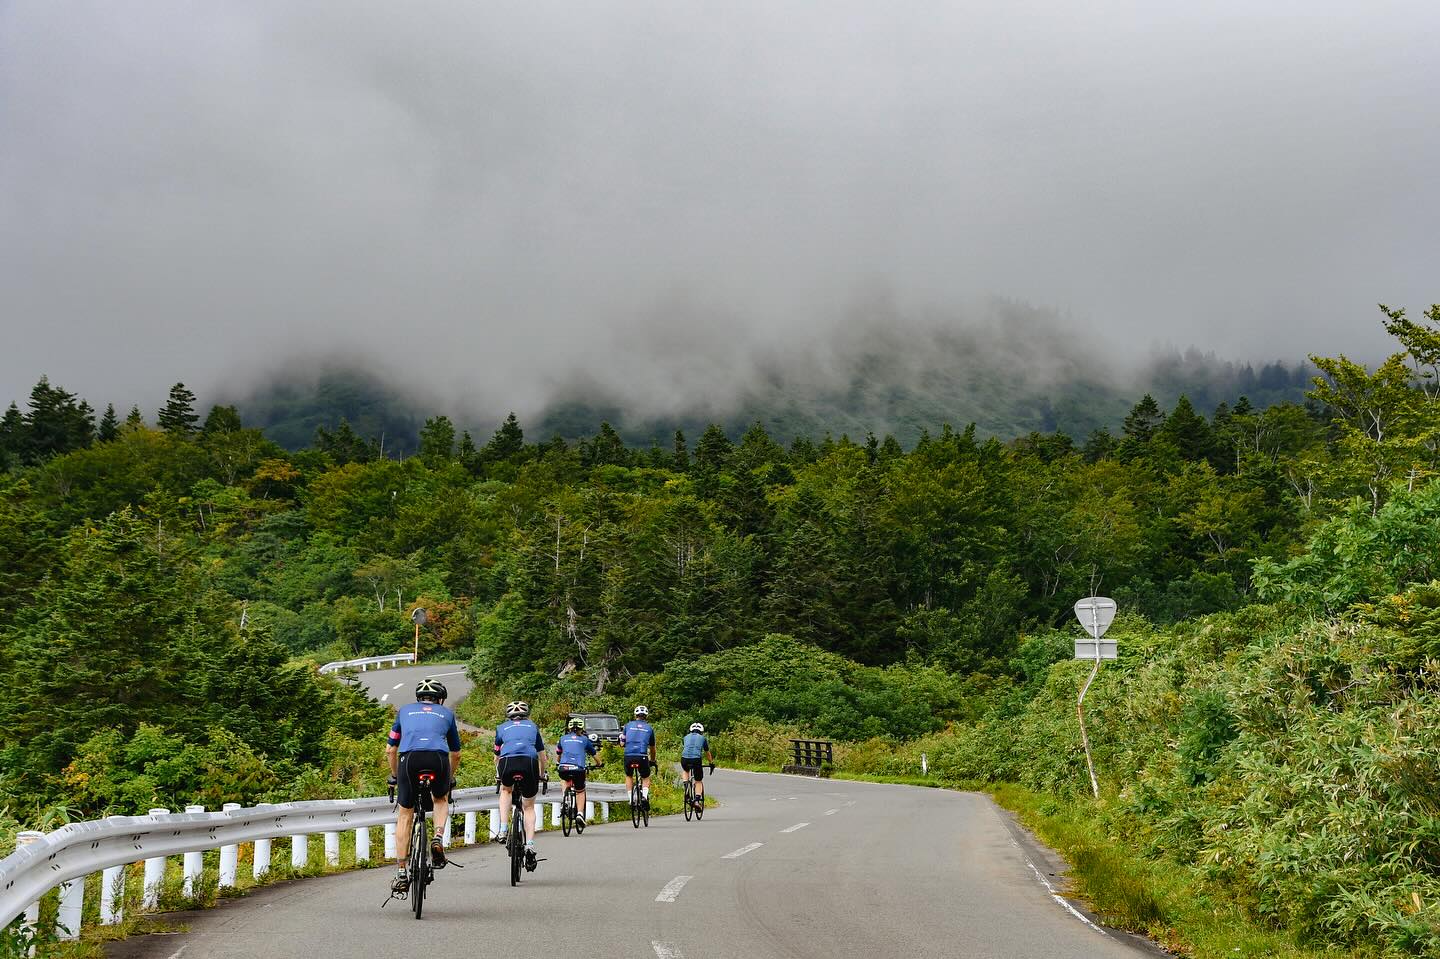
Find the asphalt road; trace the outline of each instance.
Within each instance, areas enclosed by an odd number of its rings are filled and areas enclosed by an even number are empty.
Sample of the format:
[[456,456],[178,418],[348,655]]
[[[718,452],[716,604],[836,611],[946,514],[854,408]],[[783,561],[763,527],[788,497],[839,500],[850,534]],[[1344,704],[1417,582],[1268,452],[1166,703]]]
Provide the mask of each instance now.
[[[473,689],[473,684],[465,674],[464,664],[423,664],[418,666],[366,670],[355,674],[355,678],[369,693],[371,697],[394,707],[414,701],[414,687],[423,678],[437,678],[446,686],[448,694],[447,705],[456,705]],[[473,732],[479,732],[478,728],[460,722],[461,728]]]
[[1093,926],[1043,884],[1057,865],[982,794],[749,773],[721,769],[706,781],[721,802],[698,823],[677,816],[653,819],[649,828],[636,830],[626,821],[593,826],[582,837],[543,833],[536,845],[545,862],[517,888],[510,887],[502,848],[491,845],[456,850],[452,856],[466,868],[442,870],[427,896],[424,920],[417,922],[401,901],[380,909],[392,871],[388,868],[278,884],[187,917],[185,933],[134,938],[107,948],[115,959],[187,959],[197,957],[340,959],[358,956],[578,956],[622,959],[712,959],[888,957],[986,957],[990,959],[1102,959],[1158,955],[1149,945]]

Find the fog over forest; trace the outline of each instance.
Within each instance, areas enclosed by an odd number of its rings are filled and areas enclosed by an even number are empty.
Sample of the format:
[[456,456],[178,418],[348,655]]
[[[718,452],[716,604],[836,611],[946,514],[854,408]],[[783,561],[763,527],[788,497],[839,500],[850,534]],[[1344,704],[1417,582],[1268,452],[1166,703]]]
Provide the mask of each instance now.
[[[337,359],[374,368],[454,411],[536,410],[586,392],[644,412],[732,407],[778,378],[791,392],[845,380],[855,354],[888,343],[897,377],[941,335],[1008,352],[1000,360],[1043,379],[1055,366],[1108,364],[1134,370],[1157,351],[1195,347],[1223,359],[1298,362],[1309,352],[1377,357],[1385,347],[1374,302],[1420,308],[1437,298],[1434,277],[1440,127],[1412,105],[1440,98],[1440,6],[1422,2],[1164,5],[1145,3],[957,5],[793,4],[625,5],[320,2],[51,1],[0,5],[0,334],[0,401],[22,399],[40,373],[98,402],[155,409],[169,384],[183,379],[205,398],[242,395],[272,374]],[[995,332],[1016,302],[1050,318],[1046,332]]]

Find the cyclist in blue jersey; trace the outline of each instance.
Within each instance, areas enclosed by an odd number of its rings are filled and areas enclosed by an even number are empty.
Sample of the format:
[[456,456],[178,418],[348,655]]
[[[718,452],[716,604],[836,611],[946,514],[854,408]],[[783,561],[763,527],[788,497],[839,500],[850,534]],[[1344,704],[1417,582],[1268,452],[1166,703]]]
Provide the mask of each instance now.
[[633,720],[625,726],[621,736],[624,752],[624,761],[627,792],[633,790],[634,780],[633,767],[642,780],[642,801],[648,810],[652,770],[657,762],[655,731],[648,721],[648,708],[642,704],[635,707]]
[[710,770],[713,773],[715,767],[712,753],[702,723],[696,722],[691,724],[682,744],[681,767],[683,780],[688,781],[693,777],[695,784],[695,808],[704,808],[704,788],[703,784],[705,760],[709,762]]
[[586,799],[586,782],[588,758],[598,753],[598,745],[595,739],[585,735],[585,719],[575,716],[568,721],[567,730],[556,743],[558,773],[562,780],[573,785],[576,793],[576,814],[575,825],[578,832],[583,832],[585,825],[584,814]]
[[546,769],[546,748],[540,729],[529,719],[530,709],[527,703],[518,700],[506,706],[507,721],[497,726],[494,742],[496,772],[502,794],[499,808],[500,822],[496,841],[503,844],[508,837],[512,785],[515,774],[522,774],[519,786],[523,800],[526,855],[526,866],[532,869],[535,861],[534,840],[536,833],[535,798]]
[[[389,734],[386,752],[391,772],[388,783],[395,787],[399,806],[396,825],[397,852],[408,843],[416,808],[420,773],[433,773],[433,820],[437,826],[431,845],[432,860],[436,868],[443,868],[447,862],[443,845],[440,825],[447,821],[450,795],[460,760],[461,741],[454,713],[442,704],[449,694],[442,683],[428,678],[420,681],[415,688],[416,702],[399,708]],[[408,888],[405,855],[401,852],[394,887],[400,893]]]

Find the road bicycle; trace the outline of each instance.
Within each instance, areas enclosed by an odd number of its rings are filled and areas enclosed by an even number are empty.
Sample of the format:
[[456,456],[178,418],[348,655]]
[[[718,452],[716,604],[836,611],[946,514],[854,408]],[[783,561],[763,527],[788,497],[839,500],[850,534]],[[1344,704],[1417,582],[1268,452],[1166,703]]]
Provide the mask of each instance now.
[[696,820],[703,819],[703,799],[698,806],[696,802],[695,780],[693,774],[684,783],[684,811],[686,822],[691,821],[693,815]]
[[[422,771],[417,776],[418,786],[407,855],[407,867],[408,885],[403,893],[392,894],[392,898],[409,898],[415,919],[421,920],[426,888],[434,879],[426,813],[433,808],[433,794],[434,772]],[[394,804],[396,787],[392,784],[389,788],[390,799]]]
[[649,820],[649,812],[648,805],[644,800],[642,788],[642,780],[639,774],[639,762],[627,762],[626,766],[628,775],[632,777],[632,787],[630,795],[631,818],[634,828],[639,829],[643,818],[644,825],[648,828]]
[[[567,782],[562,798],[560,817],[562,832],[566,838],[570,835],[572,828],[576,829],[577,835],[583,834],[584,824],[580,820],[577,799],[577,793],[572,782]],[[592,771],[599,768],[603,764],[596,764],[588,768]]]
[[[525,775],[518,771],[510,774],[511,795],[510,826],[506,844],[510,862],[510,879],[512,887],[518,885],[523,871],[534,871],[539,858],[526,862],[524,801],[521,788]],[[548,794],[548,778],[541,780],[542,792]],[[497,779],[497,793],[501,784]]]

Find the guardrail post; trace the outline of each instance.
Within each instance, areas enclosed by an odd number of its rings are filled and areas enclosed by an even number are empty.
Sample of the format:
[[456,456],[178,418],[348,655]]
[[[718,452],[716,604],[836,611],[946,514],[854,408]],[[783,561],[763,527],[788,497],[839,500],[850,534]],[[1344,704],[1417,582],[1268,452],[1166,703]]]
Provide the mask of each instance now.
[[561,804],[557,802],[550,803],[551,813],[551,825],[556,827],[560,826],[561,812]]
[[355,856],[357,864],[370,862],[370,831],[368,827],[357,827],[355,831]]
[[[192,898],[197,894],[200,875],[203,868],[203,851],[190,851],[183,854],[183,869],[182,894],[187,898]],[[203,813],[206,808],[202,805],[187,805],[184,810],[187,814]]]
[[447,848],[451,845],[452,826],[453,816],[446,815],[442,828],[441,827],[442,844]]
[[387,822],[384,827],[385,831],[384,848],[384,854],[387,861],[396,858],[397,854],[396,831],[396,824],[393,822]]
[[[163,856],[145,859],[142,902],[145,909],[154,909],[158,906],[160,890],[164,877],[166,860]],[[168,808],[153,808],[148,811],[152,817],[170,814]]]
[[[221,847],[219,856],[218,889],[232,888],[236,885],[238,869],[238,844],[229,844]],[[229,813],[243,808],[238,802],[223,803],[222,812]]]
[[253,852],[252,878],[257,881],[261,880],[270,871],[272,848],[272,841],[269,837],[255,840]]
[[[40,904],[38,900],[26,907],[24,914],[24,926],[32,932],[38,932],[38,926],[40,910]],[[16,837],[17,850],[23,847],[43,840],[45,834],[38,831],[29,830],[17,832]]]
[[117,925],[123,917],[123,891],[125,876],[125,865],[110,866],[103,870],[101,883],[99,920],[102,925]]
[[584,817],[587,823],[587,824],[594,819],[595,811],[595,802],[587,799],[585,806]]
[[339,832],[324,832],[324,843],[325,859],[328,866],[338,866],[340,859],[340,839]]
[[492,810],[487,812],[487,837],[492,840],[498,837],[499,833],[499,815],[498,810]]
[[475,844],[477,836],[477,815],[475,811],[465,813],[464,828],[464,844],[471,845]]
[[56,935],[58,939],[65,941],[78,939],[81,931],[85,877],[81,877],[62,883],[59,887],[60,899],[56,922]]
[[308,834],[291,835],[291,864],[294,869],[299,870],[305,868],[308,863]]
[[609,820],[609,802],[600,802],[600,817],[599,821],[606,822]]

